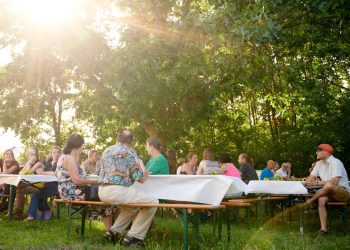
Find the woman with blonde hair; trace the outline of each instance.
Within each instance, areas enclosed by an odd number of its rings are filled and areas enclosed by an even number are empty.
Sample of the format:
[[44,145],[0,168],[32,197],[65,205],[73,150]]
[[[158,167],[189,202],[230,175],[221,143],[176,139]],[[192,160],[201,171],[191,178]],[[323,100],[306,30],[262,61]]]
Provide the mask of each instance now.
[[281,168],[276,171],[276,175],[281,177],[284,180],[288,181],[294,179],[294,177],[291,177],[291,163],[287,162],[286,162],[281,165]]

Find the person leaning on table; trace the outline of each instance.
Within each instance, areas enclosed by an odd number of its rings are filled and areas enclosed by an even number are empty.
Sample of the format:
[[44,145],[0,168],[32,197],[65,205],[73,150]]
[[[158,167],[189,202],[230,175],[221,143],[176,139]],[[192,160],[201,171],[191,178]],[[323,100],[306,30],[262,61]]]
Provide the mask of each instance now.
[[291,176],[291,163],[287,162],[284,163],[283,162],[281,168],[276,171],[276,175],[280,176],[283,180],[290,181],[288,180],[293,180],[294,178],[295,177]]
[[[120,129],[118,133],[117,144],[107,148],[103,153],[97,165],[99,169],[99,181],[101,184],[98,193],[101,201],[114,205],[120,205],[128,203],[139,203],[158,204],[159,200],[131,186],[136,181],[143,183],[148,175],[148,171],[143,171],[140,165],[140,160],[135,151],[131,146],[133,138],[133,134],[129,131],[125,129]],[[110,236],[111,241],[118,241],[132,222],[131,228],[120,244],[127,246],[144,247],[144,239],[150,227],[153,218],[157,210],[156,208],[140,208],[122,206],[120,213],[115,222],[108,232]]]
[[[12,218],[17,219],[23,219],[26,217],[23,213],[23,211],[25,204],[25,194],[30,194],[35,192],[39,190],[38,188],[24,184],[20,183],[17,187],[16,196],[16,207],[14,212],[12,216]],[[44,165],[39,160],[39,153],[37,148],[32,147],[28,149],[27,153],[27,157],[28,161],[27,162],[23,168],[19,173],[20,175],[27,174],[36,174],[37,170],[40,169],[44,169]]]
[[[334,201],[345,202],[350,199],[350,190],[347,173],[342,162],[336,158],[332,155],[333,149],[331,145],[327,144],[321,144],[317,147],[317,151],[316,153],[318,162],[316,164],[310,175],[306,180],[306,184],[310,186],[315,185],[321,185],[324,187],[319,190],[316,193],[311,199],[307,200],[307,204],[310,204],[318,199],[318,206],[321,228],[318,234],[324,234],[328,232],[327,227],[327,212],[326,205],[328,201]],[[316,181],[316,176],[320,177],[321,181]]]
[[[19,170],[19,164],[15,159],[13,151],[11,149],[7,149],[3,154],[3,159],[0,160],[0,173],[3,174],[18,174]],[[0,212],[6,210],[7,210],[8,206],[7,198],[6,196],[0,198]],[[10,193],[10,185],[5,184],[4,186],[3,195],[9,195]]]
[[[28,210],[28,217],[23,221],[27,222],[35,219],[39,220],[43,219],[43,218],[47,220],[51,219],[53,213],[52,212],[47,202],[47,198],[58,194],[58,182],[47,182],[41,190],[34,192],[31,196],[30,202]],[[53,146],[50,152],[50,156],[48,161],[46,161],[45,168],[38,168],[35,172],[39,175],[46,175],[55,176],[55,172],[57,167],[57,163],[59,158],[61,154],[61,148],[57,146]]]

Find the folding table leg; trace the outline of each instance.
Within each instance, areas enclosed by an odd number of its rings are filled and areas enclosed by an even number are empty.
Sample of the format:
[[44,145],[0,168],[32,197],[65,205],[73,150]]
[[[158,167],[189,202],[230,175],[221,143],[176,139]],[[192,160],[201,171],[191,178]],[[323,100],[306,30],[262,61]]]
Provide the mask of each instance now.
[[252,228],[251,227],[251,206],[247,207],[246,208],[246,213],[248,225],[248,229]]
[[266,201],[261,201],[259,202],[260,210],[260,226],[264,225],[263,224],[264,210],[265,212],[264,208],[263,203],[264,202]]
[[199,241],[199,230],[200,220],[199,215],[198,213],[194,213],[193,216],[192,220],[193,228],[193,235],[195,243],[195,249],[199,250],[200,246]]
[[219,222],[218,229],[219,239],[222,239],[222,218],[221,211],[218,211]]
[[12,216],[14,204],[14,202],[16,194],[16,187],[12,185],[10,185],[10,193],[8,207],[8,219],[10,220]]
[[213,236],[216,237],[216,232],[217,218],[217,212],[214,211],[213,214]]
[[56,205],[56,213],[57,219],[60,219],[61,209],[61,203],[57,202]]

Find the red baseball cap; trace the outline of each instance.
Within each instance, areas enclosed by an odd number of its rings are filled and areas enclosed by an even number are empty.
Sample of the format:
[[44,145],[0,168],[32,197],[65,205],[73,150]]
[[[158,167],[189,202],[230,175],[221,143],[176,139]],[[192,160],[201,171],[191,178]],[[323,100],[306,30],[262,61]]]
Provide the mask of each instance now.
[[330,154],[334,153],[332,152],[334,151],[332,146],[328,144],[321,144],[317,146],[319,147],[317,148],[319,148],[329,153]]

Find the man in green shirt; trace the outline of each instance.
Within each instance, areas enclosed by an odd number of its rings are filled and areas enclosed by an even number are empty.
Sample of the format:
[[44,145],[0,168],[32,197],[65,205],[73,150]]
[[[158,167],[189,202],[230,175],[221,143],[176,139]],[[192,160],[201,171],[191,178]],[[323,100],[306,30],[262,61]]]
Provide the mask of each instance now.
[[161,153],[161,144],[159,139],[157,138],[148,138],[146,148],[148,153],[151,157],[146,166],[146,168],[150,173],[151,171],[151,175],[166,175],[170,174],[167,160]]

